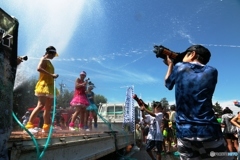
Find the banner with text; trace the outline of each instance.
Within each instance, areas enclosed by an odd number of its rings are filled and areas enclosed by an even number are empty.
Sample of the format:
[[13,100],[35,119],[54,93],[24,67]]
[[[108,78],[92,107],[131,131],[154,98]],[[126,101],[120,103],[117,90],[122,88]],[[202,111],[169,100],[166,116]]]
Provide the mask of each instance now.
[[131,131],[129,132],[134,132],[135,130],[135,112],[134,101],[132,97],[134,93],[133,87],[128,87],[126,92],[126,96],[124,108],[124,118],[123,129],[126,130]]

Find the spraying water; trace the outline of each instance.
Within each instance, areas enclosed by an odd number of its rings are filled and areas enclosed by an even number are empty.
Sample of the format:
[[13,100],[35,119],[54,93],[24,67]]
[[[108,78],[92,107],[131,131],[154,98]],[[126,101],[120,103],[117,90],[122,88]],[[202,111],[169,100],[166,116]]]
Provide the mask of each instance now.
[[[55,45],[60,56],[64,55],[63,49],[64,51],[67,47],[70,40],[74,34],[75,30],[83,18],[82,17],[83,10],[86,5],[86,0],[81,0],[77,1],[71,0],[65,0],[60,3],[56,0],[51,1],[22,1],[14,2],[14,6],[11,5],[11,9],[13,10],[12,14],[18,18],[20,24],[19,35],[19,48],[20,54],[27,55],[29,58],[28,62],[18,67],[16,79],[14,88],[17,88],[22,82],[31,77],[37,74],[36,68],[39,60],[42,55],[44,55],[46,46]],[[88,2],[88,7],[90,4],[95,4],[94,0],[93,2]],[[25,46],[20,45],[24,44]],[[31,23],[31,25],[28,24]]]

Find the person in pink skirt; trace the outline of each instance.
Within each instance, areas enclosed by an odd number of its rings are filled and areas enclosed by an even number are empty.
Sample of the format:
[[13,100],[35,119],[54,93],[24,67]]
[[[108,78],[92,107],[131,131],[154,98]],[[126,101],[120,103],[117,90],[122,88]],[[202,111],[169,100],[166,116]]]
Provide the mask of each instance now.
[[71,121],[69,125],[69,130],[73,131],[75,128],[74,123],[78,115],[80,114],[80,120],[79,129],[81,130],[85,129],[86,130],[88,129],[87,124],[87,117],[85,116],[86,114],[86,109],[89,105],[89,101],[88,101],[86,93],[86,89],[88,82],[88,80],[85,80],[86,76],[86,72],[84,71],[83,70],[80,74],[80,78],[77,78],[75,84],[75,89],[73,98],[70,103],[71,106],[74,107],[75,107],[75,111],[72,117]]

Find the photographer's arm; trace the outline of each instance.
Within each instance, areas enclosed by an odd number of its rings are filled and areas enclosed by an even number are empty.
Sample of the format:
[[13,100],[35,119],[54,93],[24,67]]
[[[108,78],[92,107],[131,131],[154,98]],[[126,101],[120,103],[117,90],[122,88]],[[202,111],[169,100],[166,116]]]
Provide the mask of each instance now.
[[172,61],[169,57],[168,55],[167,58],[165,60],[165,64],[168,65],[168,69],[165,77],[165,81],[166,81],[172,72],[173,66],[173,62]]

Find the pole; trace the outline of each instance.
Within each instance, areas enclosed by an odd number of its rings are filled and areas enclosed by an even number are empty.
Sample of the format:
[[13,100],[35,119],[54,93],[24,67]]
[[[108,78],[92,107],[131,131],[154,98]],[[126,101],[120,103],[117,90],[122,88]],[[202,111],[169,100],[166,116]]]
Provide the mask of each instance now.
[[[136,120],[135,114],[136,116],[135,112],[136,112],[135,106],[135,102],[133,99],[133,103],[134,107],[133,105],[134,111],[133,113],[135,118],[134,119],[133,126],[134,124],[134,145],[133,150],[135,151],[139,151],[140,149],[136,144],[136,122],[135,124]],[[133,90],[134,92],[134,86],[132,86]]]

